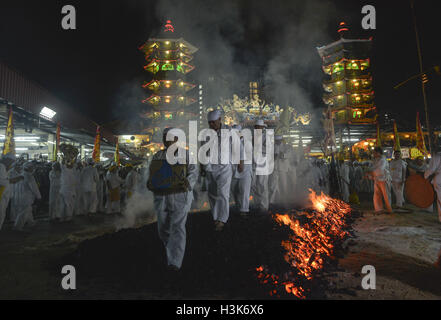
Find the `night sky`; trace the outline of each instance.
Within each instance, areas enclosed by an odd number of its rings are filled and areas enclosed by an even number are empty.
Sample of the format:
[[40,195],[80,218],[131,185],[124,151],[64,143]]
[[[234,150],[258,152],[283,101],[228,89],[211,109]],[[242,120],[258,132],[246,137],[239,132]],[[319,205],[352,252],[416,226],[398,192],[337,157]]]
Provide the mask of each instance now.
[[[302,5],[306,1],[223,1],[219,13],[224,15],[210,23],[210,17],[217,17],[217,1],[202,1],[180,1],[177,11],[172,1],[91,1],[28,1],[2,1],[0,8],[0,58],[6,63],[22,72],[45,87],[54,94],[96,121],[103,124],[136,111],[138,106],[129,91],[148,76],[143,72],[144,58],[137,48],[159,30],[166,16],[174,21],[176,30],[188,18],[183,36],[199,48],[204,48],[204,44],[198,43],[211,36],[194,38],[189,33],[193,23],[199,31],[212,28],[232,51],[232,65],[239,65],[243,68],[258,67],[265,73],[273,57],[279,57],[291,38],[287,32],[292,24],[304,19]],[[398,90],[393,90],[394,85],[419,72],[416,44],[409,1],[320,1],[316,0],[317,8],[323,3],[327,9],[317,9],[317,18],[312,11],[312,29],[317,24],[317,29],[309,35],[308,28],[302,28],[302,34],[293,36],[290,49],[295,50],[297,45],[301,46],[302,55],[308,57],[308,62],[297,61],[291,66],[296,74],[295,81],[314,108],[322,108],[321,61],[314,47],[324,45],[339,38],[336,31],[338,23],[343,20],[349,24],[354,34],[361,37],[373,36],[372,69],[377,108],[381,114],[387,112],[398,121],[398,126],[414,126],[416,110],[423,112],[423,103],[419,81],[413,80]],[[441,64],[440,21],[435,1],[418,0],[416,10],[425,69]],[[441,76],[431,74],[427,86],[428,101],[432,124],[441,125]],[[375,5],[377,12],[377,30],[361,31],[361,7],[366,4]],[[77,30],[64,31],[61,27],[61,7],[66,4],[74,5],[77,11]],[[235,20],[228,17],[229,4],[234,5]],[[124,98],[131,100],[129,109],[124,106]],[[212,73],[223,73],[222,68],[217,67]],[[198,55],[193,62],[198,67]]]

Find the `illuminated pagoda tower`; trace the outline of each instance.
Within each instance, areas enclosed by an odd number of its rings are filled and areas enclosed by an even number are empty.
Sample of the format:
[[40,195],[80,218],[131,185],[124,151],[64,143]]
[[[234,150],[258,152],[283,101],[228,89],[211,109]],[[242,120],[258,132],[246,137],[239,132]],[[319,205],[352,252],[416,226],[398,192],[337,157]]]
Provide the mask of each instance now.
[[345,125],[348,129],[354,125],[371,125],[376,123],[377,119],[377,114],[374,102],[374,92],[372,88],[372,76],[370,70],[370,54],[372,43],[372,38],[366,39],[346,39],[344,35],[348,33],[349,29],[345,22],[341,22],[339,26],[338,32],[340,36],[339,40],[325,46],[316,48],[323,62],[322,68],[325,74],[329,76],[323,83],[323,87],[325,92],[323,99],[324,103],[330,107],[336,125]]
[[165,25],[159,37],[151,38],[139,48],[144,54],[147,62],[144,69],[150,73],[152,77],[150,81],[145,81],[142,86],[150,93],[142,102],[148,106],[142,116],[146,119],[151,120],[151,126],[149,134],[158,137],[154,140],[162,139],[160,135],[154,134],[163,128],[171,126],[178,127],[184,127],[184,123],[188,128],[188,120],[193,119],[198,119],[199,111],[196,106],[190,106],[198,100],[188,96],[189,91],[193,89],[195,85],[186,81],[186,75],[195,68],[191,64],[194,54],[198,49],[186,41],[182,38],[176,36],[175,30],[169,19]]

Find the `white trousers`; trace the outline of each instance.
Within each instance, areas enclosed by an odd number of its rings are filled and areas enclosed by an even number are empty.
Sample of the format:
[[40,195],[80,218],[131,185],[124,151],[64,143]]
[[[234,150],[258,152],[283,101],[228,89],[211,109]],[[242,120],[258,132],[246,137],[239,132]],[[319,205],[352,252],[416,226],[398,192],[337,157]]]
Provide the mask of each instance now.
[[226,223],[229,217],[229,205],[230,189],[232,177],[232,171],[231,166],[227,165],[218,170],[214,171],[210,171],[206,173],[206,177],[208,181],[208,196],[211,208],[211,212],[214,220],[219,221]]
[[396,199],[396,204],[398,207],[402,207],[404,202],[404,183],[401,181],[392,181],[392,189],[395,195]]
[[[268,180],[269,196],[269,203],[271,204],[278,203],[282,204],[286,202],[290,193],[288,189],[288,184],[291,179],[291,182],[295,181],[292,172],[273,171],[273,173],[269,176]],[[294,187],[293,183],[290,187]]]
[[232,178],[231,186],[232,192],[235,202],[236,208],[242,212],[249,212],[249,202],[252,176],[250,171],[249,173],[240,179],[236,178]]
[[84,212],[87,213],[94,213],[96,212],[98,199],[97,198],[97,192],[91,191],[89,192],[83,192],[83,198],[82,196]]
[[61,203],[61,210],[60,208],[61,216],[61,220],[71,220],[73,216],[76,203],[75,201],[77,196],[73,193],[68,193],[66,194],[62,194],[61,197],[62,198]]
[[375,212],[384,210],[383,203],[383,199],[385,204],[387,212],[392,212],[392,209],[390,203],[390,191],[386,190],[391,187],[390,186],[386,181],[379,181],[375,180],[374,183],[374,197],[373,195],[374,208]]
[[32,210],[32,205],[26,205],[24,206],[20,206],[17,210],[17,215],[14,226],[15,229],[20,230],[24,227],[26,223],[33,224],[34,220]]
[[106,211],[105,210],[104,202],[104,198],[103,191],[98,191],[97,194],[97,211],[102,212]]
[[179,268],[181,267],[185,252],[186,242],[186,227],[185,227],[189,210],[191,205],[192,196],[190,192],[183,192],[185,193],[180,193],[163,196],[154,195],[154,206],[157,213],[157,223],[159,236],[165,247],[166,251],[167,261],[169,265],[173,265]]
[[267,175],[254,175],[254,179],[253,183],[254,187],[254,201],[256,209],[258,209],[266,211],[268,210],[269,203],[269,199],[268,184],[269,176]]
[[62,203],[62,197],[58,190],[50,190],[49,205],[49,215],[50,219],[60,218],[61,216],[61,210],[62,206],[61,201]]

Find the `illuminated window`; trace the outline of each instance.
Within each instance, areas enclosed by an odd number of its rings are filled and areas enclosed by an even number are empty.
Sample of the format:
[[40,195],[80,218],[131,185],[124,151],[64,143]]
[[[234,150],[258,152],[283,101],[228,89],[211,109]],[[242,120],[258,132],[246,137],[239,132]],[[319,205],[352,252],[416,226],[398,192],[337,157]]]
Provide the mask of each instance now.
[[342,64],[336,63],[333,65],[332,72],[333,73],[338,73],[344,70],[344,68]]
[[174,70],[174,66],[173,65],[169,63],[165,63],[162,67],[162,71],[169,71]]
[[354,110],[353,113],[353,118],[361,118],[362,114],[362,111],[358,110]]

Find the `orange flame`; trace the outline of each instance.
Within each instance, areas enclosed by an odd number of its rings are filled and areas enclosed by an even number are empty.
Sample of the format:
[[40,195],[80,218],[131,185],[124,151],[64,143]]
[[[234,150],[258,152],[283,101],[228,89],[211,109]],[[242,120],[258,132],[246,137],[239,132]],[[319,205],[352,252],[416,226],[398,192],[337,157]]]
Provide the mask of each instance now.
[[[301,225],[299,221],[293,215],[283,214],[275,214],[273,217],[278,224],[288,226],[293,233],[290,235],[288,240],[282,241],[281,245],[286,251],[284,258],[287,263],[297,270],[298,275],[303,277],[309,280],[313,280],[315,274],[324,267],[325,258],[334,256],[334,241],[342,239],[349,234],[344,230],[346,226],[345,217],[352,212],[348,204],[340,200],[332,198],[322,193],[318,195],[310,189],[309,201],[310,199],[314,212],[304,211],[299,214],[305,215],[309,218],[308,222]],[[305,298],[305,289],[291,281],[287,281],[282,283],[285,287],[285,291],[300,298]],[[262,265],[256,270],[262,274],[258,276],[259,279],[268,277],[263,275],[264,269]],[[276,284],[276,278],[272,284]]]

